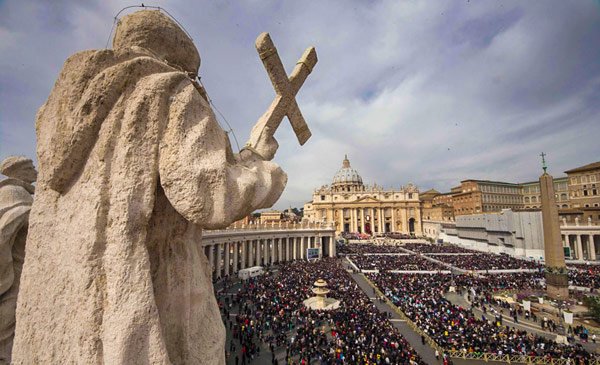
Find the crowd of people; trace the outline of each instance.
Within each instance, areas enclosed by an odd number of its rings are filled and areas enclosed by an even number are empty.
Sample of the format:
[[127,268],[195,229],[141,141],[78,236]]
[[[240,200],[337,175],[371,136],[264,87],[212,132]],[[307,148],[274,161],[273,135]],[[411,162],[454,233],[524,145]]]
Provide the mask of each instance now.
[[585,263],[568,263],[566,267],[574,269],[581,271],[587,272],[598,275],[600,272],[600,264],[598,263],[593,264]]
[[[234,340],[242,347],[242,358],[240,364],[248,364],[260,348],[261,341],[271,351],[273,365],[279,361],[275,353],[285,353],[284,364],[354,364],[358,363],[379,364],[425,364],[406,340],[391,324],[386,313],[378,311],[375,305],[359,288],[337,259],[327,258],[314,262],[298,261],[282,264],[276,273],[258,277],[245,281],[233,301],[241,309],[231,324]],[[331,292],[329,296],[341,301],[340,308],[329,311],[316,311],[307,309],[303,304],[304,300],[312,296],[311,288],[316,279],[325,279]]]
[[600,276],[598,272],[583,271],[575,270],[568,270],[569,283],[572,285],[589,288],[596,289],[600,289]]
[[352,262],[361,270],[373,270],[388,271],[393,270],[416,271],[431,271],[448,270],[448,268],[435,262],[426,259],[421,256],[410,254],[400,254],[396,255],[359,255],[351,258]]
[[464,270],[489,270],[512,269],[540,269],[544,266],[537,261],[518,259],[506,254],[499,254],[477,253],[478,254],[464,255],[451,255],[429,254],[428,255],[433,258]]
[[519,273],[515,274],[489,275],[482,278],[468,275],[418,274],[397,274],[386,272],[368,274],[369,279],[397,305],[410,319],[439,345],[448,350],[473,353],[516,354],[530,356],[541,356],[555,358],[570,358],[578,362],[592,359],[595,355],[588,352],[579,344],[573,346],[560,344],[549,338],[532,334],[484,316],[480,318],[474,315],[472,308],[465,308],[450,302],[444,295],[453,286],[459,293],[464,290],[472,292],[474,296],[483,295],[491,290],[517,288],[525,282],[529,282],[530,274]]
[[400,246],[380,245],[375,245],[371,243],[341,243],[339,242],[336,247],[336,248],[338,254],[347,255],[376,254],[387,253],[407,253]]
[[451,244],[435,244],[423,243],[407,242],[403,247],[411,251],[418,253],[478,253],[479,251],[472,250],[455,245]]

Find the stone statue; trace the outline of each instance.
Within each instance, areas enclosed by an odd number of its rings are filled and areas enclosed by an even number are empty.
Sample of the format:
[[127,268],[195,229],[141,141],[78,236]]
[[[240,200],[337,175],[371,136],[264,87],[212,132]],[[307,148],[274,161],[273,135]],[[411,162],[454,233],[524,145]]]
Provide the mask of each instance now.
[[34,188],[31,184],[36,180],[37,174],[31,159],[13,156],[5,159],[0,166],[0,173],[8,177],[0,181],[0,364],[10,364],[15,327],[15,313],[21,273],[24,259],[30,209],[33,201]]
[[68,58],[47,101],[38,112],[36,124],[39,171],[28,239],[17,309],[17,322],[13,358],[14,364],[224,364],[225,329],[214,297],[209,265],[200,247],[202,229],[223,228],[258,209],[270,207],[279,197],[288,179],[276,164],[268,161],[275,151],[271,133],[257,138],[243,156],[233,153],[226,133],[220,128],[206,99],[204,89],[194,81],[200,65],[200,56],[192,41],[171,19],[159,12],[144,10],[127,15],[119,21],[111,50],[88,50]]

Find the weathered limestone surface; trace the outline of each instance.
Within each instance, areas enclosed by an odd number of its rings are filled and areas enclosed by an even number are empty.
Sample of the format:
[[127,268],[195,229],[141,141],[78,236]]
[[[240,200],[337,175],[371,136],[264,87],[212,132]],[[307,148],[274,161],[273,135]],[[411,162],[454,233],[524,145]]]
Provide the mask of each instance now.
[[[547,295],[555,299],[567,299],[569,296],[568,283],[568,279],[560,230],[560,225],[558,217],[558,209],[556,203],[554,187],[554,178],[546,172],[544,167],[544,173],[539,179],[541,190],[542,214],[544,240],[545,264],[546,291]],[[563,270],[560,272],[556,271]]]
[[10,364],[15,327],[15,313],[21,273],[24,259],[29,215],[33,199],[34,187],[30,184],[35,181],[37,173],[33,166],[32,160],[22,157],[11,156],[5,159],[0,166],[0,173],[8,177],[0,181],[0,364]]
[[175,23],[157,11],[140,11],[123,17],[118,25],[111,50],[89,50],[69,57],[47,101],[37,114],[39,176],[31,216],[18,304],[13,363],[19,364],[224,364],[224,329],[213,293],[210,270],[200,247],[202,229],[224,227],[257,209],[271,206],[279,197],[288,178],[276,164],[253,155],[243,160],[232,152],[227,135],[219,126],[201,88],[189,76],[198,73],[200,57],[193,43]]

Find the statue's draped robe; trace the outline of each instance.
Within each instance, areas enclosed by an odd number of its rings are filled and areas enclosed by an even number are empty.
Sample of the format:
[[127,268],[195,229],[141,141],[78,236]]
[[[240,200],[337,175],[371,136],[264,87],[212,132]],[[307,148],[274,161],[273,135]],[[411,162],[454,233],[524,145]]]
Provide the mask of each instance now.
[[256,209],[272,205],[280,195],[286,182],[285,174],[271,162],[238,163],[231,150],[227,136],[219,126],[209,106],[185,74],[140,47],[121,50],[87,51],[73,55],[67,60],[48,100],[38,113],[37,124],[39,172],[31,218],[17,311],[17,327],[13,359],[16,364],[224,364],[224,328],[214,296],[209,265],[201,247],[201,228],[220,228]]
[[33,189],[31,185],[13,178],[8,178],[0,181],[0,364],[9,364],[10,360],[15,328],[15,311],[25,250],[29,215],[33,200],[31,196]]

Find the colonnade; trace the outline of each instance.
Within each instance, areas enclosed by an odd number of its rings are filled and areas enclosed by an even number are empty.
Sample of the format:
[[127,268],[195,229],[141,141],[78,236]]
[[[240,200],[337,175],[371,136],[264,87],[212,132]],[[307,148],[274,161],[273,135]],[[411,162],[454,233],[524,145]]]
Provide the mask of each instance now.
[[241,235],[239,231],[229,235],[221,233],[216,237],[212,239],[203,238],[203,246],[204,252],[213,271],[213,277],[217,278],[234,275],[240,270],[255,266],[267,266],[288,261],[307,259],[308,248],[319,248],[321,256],[335,257],[335,243],[333,230],[310,234],[302,231],[296,232],[290,231],[267,231],[262,234],[258,233]]
[[598,251],[600,247],[600,234],[588,233],[563,233],[563,247],[570,247],[572,258],[578,260],[588,260],[595,261],[600,255]]

